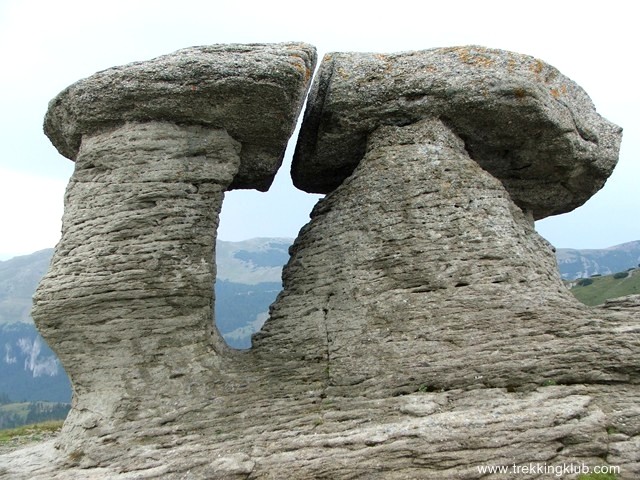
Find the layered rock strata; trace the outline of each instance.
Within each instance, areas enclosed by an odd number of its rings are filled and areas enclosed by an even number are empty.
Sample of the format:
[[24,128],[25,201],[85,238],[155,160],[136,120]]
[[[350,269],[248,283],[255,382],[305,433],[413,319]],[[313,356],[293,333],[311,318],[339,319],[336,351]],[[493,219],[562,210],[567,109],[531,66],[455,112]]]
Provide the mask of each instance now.
[[[640,366],[640,324],[637,298],[609,304],[609,308],[590,309],[575,301],[560,281],[550,245],[535,233],[532,220],[580,205],[601,186],[616,162],[621,130],[598,116],[584,91],[543,62],[515,53],[469,47],[390,55],[334,54],[326,57],[312,89],[293,167],[294,182],[311,191],[325,192],[296,241],[283,274],[284,288],[249,352],[227,350],[211,329],[211,269],[206,258],[222,193],[242,171],[244,143],[219,125],[177,125],[164,118],[132,121],[82,137],[77,169],[69,189],[64,235],[51,271],[36,297],[36,321],[69,369],[77,393],[74,408],[54,454],[49,444],[11,455],[6,464],[16,478],[151,478],[315,478],[322,479],[493,478],[481,468],[540,465],[528,478],[551,478],[562,465],[618,466],[621,480],[640,476]],[[145,184],[144,194],[131,196],[135,214],[119,215],[121,203],[140,182]],[[121,168],[121,183],[99,182]],[[164,180],[126,183],[123,178],[155,178],[166,173]],[[143,168],[175,158],[171,168]],[[117,278],[128,278],[127,288],[118,289]],[[150,148],[170,138],[170,147]],[[127,152],[112,158],[110,151]]]
[[625,353],[638,347],[636,336],[618,338],[622,349],[610,349],[617,327],[582,308],[560,281],[551,246],[535,232],[529,217],[515,205],[504,185],[470,157],[461,139],[439,120],[428,119],[403,127],[380,127],[369,135],[365,154],[352,174],[313,209],[312,220],[303,230],[292,248],[292,257],[284,272],[285,289],[255,342],[258,350],[289,345],[283,356],[309,357],[309,352],[317,352],[327,363],[327,387],[332,394],[393,396],[421,386],[432,389],[504,387],[515,391],[549,383],[614,383],[631,381],[639,371],[636,360]]
[[[616,163],[622,130],[599,116],[585,92],[552,67],[525,55],[476,47],[462,47],[387,55],[335,53],[326,56],[312,87],[292,167],[293,182],[314,193],[337,186],[317,207],[294,245],[292,257],[284,273],[285,290],[262,334],[297,337],[296,329],[311,331],[290,309],[299,304],[307,309],[314,304],[325,314],[323,320],[309,319],[308,324],[322,324],[316,336],[320,345],[329,342],[334,384],[370,382],[367,393],[381,385],[400,387],[415,380],[432,388],[484,386],[516,388],[550,381],[627,381],[629,372],[638,372],[631,358],[611,358],[606,342],[598,346],[597,338],[615,333],[588,314],[574,313],[581,307],[560,281],[551,246],[534,232],[533,220],[585,201],[600,187]],[[568,332],[586,332],[584,347],[569,355],[582,340],[569,337]],[[423,360],[437,352],[449,352],[445,362]],[[461,355],[452,365],[451,347]],[[557,316],[573,310],[564,323]],[[601,347],[603,357],[592,356]]]

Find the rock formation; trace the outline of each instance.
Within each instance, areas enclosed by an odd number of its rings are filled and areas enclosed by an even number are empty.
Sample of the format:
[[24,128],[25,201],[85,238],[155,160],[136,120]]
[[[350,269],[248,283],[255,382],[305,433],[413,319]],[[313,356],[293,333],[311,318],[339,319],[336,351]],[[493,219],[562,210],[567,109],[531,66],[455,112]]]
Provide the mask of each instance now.
[[[31,477],[81,478],[89,467],[93,478],[443,478],[493,478],[479,469],[488,466],[539,465],[528,478],[552,478],[558,466],[619,466],[621,480],[640,476],[640,365],[640,328],[637,299],[591,310],[575,301],[560,281],[550,245],[535,233],[532,220],[576,208],[601,187],[617,161],[621,130],[600,117],[582,89],[545,63],[524,55],[475,47],[440,49],[391,55],[337,53],[326,57],[312,87],[292,171],[296,186],[324,194],[296,241],[283,274],[284,288],[250,351],[229,351],[211,329],[212,238],[223,190],[251,184],[253,167],[261,172],[255,186],[272,174],[262,160],[244,170],[245,142],[263,138],[248,149],[277,164],[282,143],[290,131],[312,66],[312,50],[299,46],[259,47],[282,63],[265,71],[294,80],[267,82],[261,73],[238,85],[239,98],[263,82],[283,86],[278,102],[271,95],[261,111],[273,131],[266,136],[257,117],[243,130],[211,102],[185,94],[163,107],[164,75],[182,85],[191,84],[170,73],[182,56],[105,72],[64,92],[52,105],[47,120],[49,134],[61,150],[80,144],[76,168],[67,196],[65,232],[50,271],[39,290],[34,311],[39,327],[60,355],[75,385],[75,405],[54,453],[47,445],[9,456],[11,473],[25,467]],[[139,86],[126,97],[85,109],[75,104],[121,84]],[[237,46],[214,49],[223,60]],[[245,97],[259,103],[265,94]],[[289,123],[275,126],[279,114]],[[193,121],[183,116],[195,109]]]
[[[300,233],[285,275],[285,292],[264,332],[276,327],[273,318],[285,317],[290,325],[277,329],[295,338],[297,329],[308,330],[304,321],[288,312],[288,304],[314,305],[325,313],[326,331],[317,332],[320,345],[331,339],[332,382],[342,383],[336,371],[344,372],[346,384],[371,381],[368,391],[382,385],[399,388],[416,382],[436,389],[473,386],[518,388],[551,380],[570,383],[624,380],[635,359],[595,360],[593,351],[603,347],[605,357],[610,356],[609,347],[593,345],[594,337],[584,337],[584,348],[566,357],[582,340],[563,336],[558,329],[582,330],[585,322],[597,336],[603,327],[575,312],[577,302],[561,283],[550,245],[535,233],[532,220],[582,204],[600,187],[616,163],[621,130],[598,116],[584,91],[554,69],[528,56],[467,46],[394,55],[333,54],[324,60],[312,89],[292,169],[295,183],[308,191],[323,192],[328,184],[337,186],[315,209],[312,222]],[[424,363],[425,354],[442,353]],[[560,323],[564,311],[571,317]]]
[[227,348],[214,325],[212,315],[212,287],[215,277],[214,248],[220,208],[225,191],[233,188],[268,188],[280,164],[303,103],[315,62],[315,49],[305,44],[235,45],[191,48],[149,61],[106,70],[70,86],[51,102],[45,121],[45,131],[61,153],[77,163],[66,193],[62,235],[49,270],[35,295],[33,317],[44,337],[55,348],[74,386],[74,405],[63,433],[79,452],[83,443],[98,438],[115,441],[123,423],[171,415],[216,396],[215,384],[221,381],[220,362]]
[[469,155],[484,169],[501,180],[518,206],[538,219],[572,210],[583,203],[602,187],[617,162],[621,129],[599,117],[586,93],[556,69],[533,57],[477,47],[457,47],[399,54],[331,54],[324,59],[309,98],[309,108],[305,116],[306,129],[299,138],[297,161],[293,167],[293,183],[306,192],[327,193],[337,187],[354,169],[367,149],[367,137],[380,126],[405,126],[426,118],[440,119],[462,140]]

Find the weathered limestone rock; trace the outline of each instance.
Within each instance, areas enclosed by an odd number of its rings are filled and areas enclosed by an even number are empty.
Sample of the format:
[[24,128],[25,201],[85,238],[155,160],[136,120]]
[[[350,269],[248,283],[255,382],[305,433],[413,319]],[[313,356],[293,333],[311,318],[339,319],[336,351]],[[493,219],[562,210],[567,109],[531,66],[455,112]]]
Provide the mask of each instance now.
[[619,129],[599,117],[583,91],[542,62],[512,53],[470,47],[393,55],[333,54],[326,62],[313,88],[293,169],[297,184],[329,194],[317,205],[291,250],[292,257],[283,274],[285,287],[250,352],[229,351],[211,330],[211,251],[221,194],[242,171],[245,143],[215,122],[167,122],[166,117],[139,118],[83,136],[76,171],[68,192],[64,236],[51,271],[38,292],[35,311],[40,326],[59,352],[75,383],[76,403],[54,454],[50,443],[4,457],[5,470],[16,478],[325,479],[494,479],[481,468],[540,465],[548,468],[527,478],[555,478],[553,467],[609,464],[621,467],[620,480],[640,477],[640,311],[634,298],[594,310],[577,303],[561,283],[550,247],[534,230],[532,220],[579,204],[602,185],[617,156]]
[[286,144],[293,130],[315,63],[315,50],[307,44],[290,43],[269,45],[214,45],[189,48],[151,60],[108,69],[72,85],[58,95],[51,103],[45,119],[44,131],[62,155],[74,160],[84,138],[129,122],[165,121],[181,125],[195,125],[216,129],[223,129],[242,146],[240,167],[229,188],[253,188],[267,191],[281,163]]
[[219,372],[221,357],[227,349],[212,319],[215,238],[224,191],[239,187],[266,188],[274,177],[301,108],[315,62],[315,49],[305,44],[211,46],[187,49],[147,62],[137,63],[100,72],[69,87],[51,102],[44,128],[60,152],[77,162],[66,193],[62,236],[49,271],[35,295],[33,317],[38,327],[62,361],[74,385],[74,406],[65,427],[66,449],[81,450],[86,442],[114,442],[125,423],[174,416],[217,395],[216,384],[225,380]]
[[366,153],[350,177],[316,206],[311,223],[304,228],[293,247],[292,257],[284,273],[285,289],[257,341],[258,349],[289,347],[283,355],[319,353],[328,359],[328,388],[336,395],[358,394],[389,396],[412,391],[422,385],[429,389],[505,387],[518,390],[548,383],[603,383],[626,382],[640,371],[635,359],[624,353],[638,346],[638,337],[619,338],[622,349],[613,353],[607,340],[615,337],[617,327],[582,308],[561,282],[551,248],[535,231],[528,218],[514,203],[503,185],[469,156],[461,139],[440,121],[427,119],[404,127],[382,126],[369,135]]
[[[324,396],[333,401],[358,398],[387,399],[423,391],[473,390],[478,407],[501,390],[511,405],[549,385],[560,385],[555,394],[569,398],[580,384],[594,419],[588,434],[565,424],[565,438],[549,443],[540,431],[511,451],[508,457],[560,463],[582,459],[588,463],[614,453],[628,479],[640,474],[637,451],[640,418],[634,404],[640,397],[639,379],[640,327],[636,305],[627,301],[625,314],[615,315],[580,305],[561,283],[550,246],[534,231],[532,219],[569,209],[585,201],[603,183],[616,161],[621,130],[598,116],[583,90],[542,62],[516,54],[472,47],[392,55],[332,54],[326,57],[312,88],[292,171],[295,182],[307,190],[331,192],[314,209],[311,222],[300,232],[284,275],[285,287],[254,347],[284,361],[297,357],[326,363]],[[465,464],[484,446],[471,447],[461,444],[449,467]],[[539,422],[538,412],[522,412],[520,418],[533,425]],[[623,436],[609,436],[622,422],[628,430]],[[419,404],[414,411],[430,413],[434,408]],[[546,414],[556,416],[563,410],[560,403]],[[403,444],[414,460],[422,454]],[[473,419],[483,425],[481,406]]]
[[603,306],[602,304],[602,308],[613,310],[619,310],[629,308],[635,308],[640,307],[640,295],[628,295],[630,296],[621,297],[607,300]]
[[297,160],[292,169],[294,183],[302,190],[319,193],[328,193],[338,186],[355,168],[366,149],[368,134],[380,126],[400,126],[412,124],[423,118],[439,118],[463,141],[465,148],[476,162],[503,182],[516,204],[526,212],[531,211],[535,219],[566,212],[578,207],[602,187],[617,161],[621,129],[600,117],[586,93],[577,85],[554,68],[535,58],[511,52],[468,46],[393,54],[333,53],[325,56],[311,91],[305,118],[306,127],[299,136]]

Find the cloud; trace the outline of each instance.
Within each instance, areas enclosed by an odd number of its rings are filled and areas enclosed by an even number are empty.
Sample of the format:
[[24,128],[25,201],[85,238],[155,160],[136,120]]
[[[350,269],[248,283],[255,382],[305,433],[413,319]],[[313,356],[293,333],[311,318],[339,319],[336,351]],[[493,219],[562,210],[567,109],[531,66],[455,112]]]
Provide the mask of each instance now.
[[59,371],[59,364],[57,359],[53,356],[41,357],[42,344],[39,338],[31,339],[24,337],[18,340],[17,344],[20,349],[22,354],[25,355],[24,366],[25,370],[31,371],[34,378],[42,376],[56,376]]
[[0,237],[0,260],[9,258],[16,255],[27,254],[46,248],[50,248],[56,244],[60,237],[65,181],[38,177],[0,168],[0,227],[4,233]]
[[14,354],[13,356],[12,346],[8,343],[6,343],[5,346],[5,353],[4,360],[6,364],[14,364],[17,362],[17,358]]

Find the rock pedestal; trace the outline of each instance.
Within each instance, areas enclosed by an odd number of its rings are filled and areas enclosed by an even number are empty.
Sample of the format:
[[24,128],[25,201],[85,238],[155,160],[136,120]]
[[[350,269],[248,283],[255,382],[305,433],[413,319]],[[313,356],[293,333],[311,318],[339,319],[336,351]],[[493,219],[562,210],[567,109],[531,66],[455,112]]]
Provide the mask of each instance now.
[[532,221],[514,202],[504,185],[469,156],[462,140],[440,120],[428,119],[406,126],[382,126],[369,134],[365,154],[351,175],[315,207],[311,222],[301,231],[284,272],[285,287],[261,333],[255,339],[255,348],[310,359],[310,352],[318,352],[318,361],[326,362],[325,396],[384,398],[425,389],[429,391],[502,387],[515,391],[527,391],[546,384],[605,383],[627,382],[639,372],[634,360],[622,352],[636,348],[637,338],[619,338],[623,350],[613,353],[607,340],[615,335],[615,329],[579,304],[560,280],[551,246],[535,232]]
[[212,321],[212,287],[215,277],[214,248],[218,217],[224,194],[240,165],[240,144],[223,131],[195,126],[181,126],[164,122],[133,123],[83,139],[76,161],[75,171],[67,188],[62,240],[58,244],[51,268],[37,291],[33,316],[42,334],[55,348],[73,382],[74,404],[67,426],[79,425],[82,432],[95,430],[102,437],[106,427],[136,419],[159,417],[184,407],[188,404],[214,395],[219,357],[226,347]]
[[[481,478],[481,465],[533,463],[550,466],[559,464],[620,465],[623,478],[638,476],[638,409],[632,406],[640,397],[638,315],[629,302],[619,303],[626,314],[614,315],[581,306],[561,283],[551,246],[535,233],[533,220],[578,207],[603,185],[617,159],[621,130],[598,115],[584,91],[545,63],[524,55],[472,47],[388,55],[339,53],[326,56],[312,87],[292,169],[294,183],[307,191],[327,193],[296,240],[283,275],[285,287],[255,343],[255,352],[267,352],[282,365],[294,359],[325,366],[320,401],[326,423],[316,429],[351,451],[340,458],[357,458],[359,466],[348,479],[364,473],[374,478]],[[386,452],[384,467],[378,466],[366,446]],[[350,436],[336,424],[355,423],[363,437]],[[487,437],[480,432],[492,422],[494,433]]]
[[[323,351],[329,366],[327,384],[345,394],[392,395],[421,386],[432,389],[503,387],[518,390],[550,382],[579,383],[627,381],[638,370],[626,355],[612,357],[606,342],[597,342],[614,332],[585,312],[560,281],[551,246],[536,234],[532,221],[586,201],[601,185],[616,162],[621,130],[598,115],[582,89],[544,62],[523,55],[477,47],[467,47],[388,55],[339,53],[326,56],[312,89],[292,169],[294,182],[309,191],[331,191],[313,211],[312,220],[299,235],[284,275],[285,289],[263,330],[268,343],[277,343],[280,334],[298,352],[294,339],[309,331],[301,351]],[[314,335],[317,347],[310,349],[306,344]],[[569,332],[586,332],[584,336],[570,338]]]

